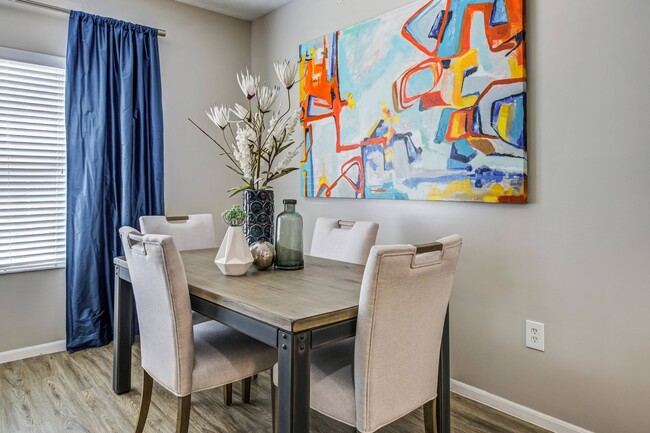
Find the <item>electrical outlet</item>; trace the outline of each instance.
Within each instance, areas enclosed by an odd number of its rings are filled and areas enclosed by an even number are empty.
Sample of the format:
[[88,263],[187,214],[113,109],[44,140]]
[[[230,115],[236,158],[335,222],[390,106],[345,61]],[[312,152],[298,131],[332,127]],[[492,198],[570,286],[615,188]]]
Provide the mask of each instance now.
[[526,347],[536,350],[544,352],[545,350],[545,339],[544,325],[545,324],[528,320],[526,322]]

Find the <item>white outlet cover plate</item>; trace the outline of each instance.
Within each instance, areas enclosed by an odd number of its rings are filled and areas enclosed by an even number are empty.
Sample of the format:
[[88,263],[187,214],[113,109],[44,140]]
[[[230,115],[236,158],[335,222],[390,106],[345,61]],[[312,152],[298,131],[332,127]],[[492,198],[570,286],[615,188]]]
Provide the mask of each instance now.
[[543,323],[527,320],[526,323],[526,347],[536,350],[544,352],[545,350],[545,338],[544,325]]

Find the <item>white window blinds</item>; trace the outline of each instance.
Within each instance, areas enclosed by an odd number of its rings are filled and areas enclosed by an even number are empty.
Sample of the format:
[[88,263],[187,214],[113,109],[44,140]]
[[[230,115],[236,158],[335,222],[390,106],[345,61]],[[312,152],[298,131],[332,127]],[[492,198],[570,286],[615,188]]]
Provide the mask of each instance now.
[[60,267],[65,265],[66,177],[66,150],[64,112],[64,99],[65,69],[3,59],[0,51],[0,273]]

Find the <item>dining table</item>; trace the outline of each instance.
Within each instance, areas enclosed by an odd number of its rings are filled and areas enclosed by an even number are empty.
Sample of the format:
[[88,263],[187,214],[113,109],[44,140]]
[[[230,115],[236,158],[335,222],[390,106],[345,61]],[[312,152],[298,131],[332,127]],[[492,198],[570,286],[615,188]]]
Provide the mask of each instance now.
[[[252,266],[243,277],[224,276],[213,262],[218,249],[186,250],[181,253],[187,279],[192,309],[209,318],[223,323],[278,350],[278,421],[279,433],[308,433],[310,420],[310,353],[319,347],[355,336],[361,284],[365,266],[313,257],[305,256],[304,269],[290,271],[274,270],[261,271]],[[135,325],[134,299],[127,261],[124,257],[116,257],[113,262],[115,271],[113,377],[113,390],[118,395],[131,390],[131,356]],[[448,308],[441,347],[436,407],[437,432],[450,433],[449,312]]]

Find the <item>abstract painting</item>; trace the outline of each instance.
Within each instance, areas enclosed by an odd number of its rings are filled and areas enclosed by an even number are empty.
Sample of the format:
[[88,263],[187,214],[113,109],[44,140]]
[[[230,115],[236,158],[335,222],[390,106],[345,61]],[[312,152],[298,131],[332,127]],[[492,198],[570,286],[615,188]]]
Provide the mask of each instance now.
[[526,203],[527,195],[526,78],[524,0],[434,0],[415,3],[300,45],[301,88],[300,93],[305,142],[301,170],[301,186],[304,196],[374,199],[469,201],[500,203]]

